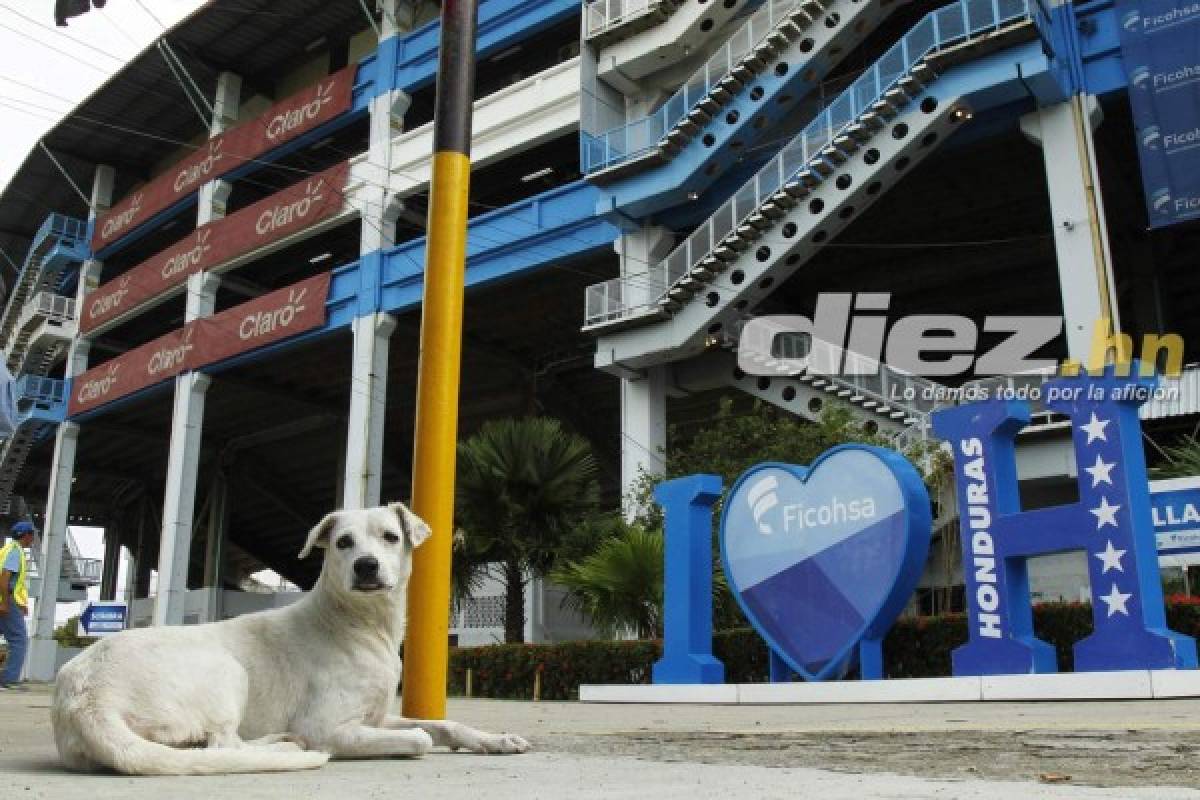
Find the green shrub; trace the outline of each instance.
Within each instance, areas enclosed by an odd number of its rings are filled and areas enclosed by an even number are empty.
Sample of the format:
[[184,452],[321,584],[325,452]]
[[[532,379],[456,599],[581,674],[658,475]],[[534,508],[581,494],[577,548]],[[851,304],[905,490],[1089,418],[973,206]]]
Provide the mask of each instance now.
[[640,641],[583,641],[548,645],[506,644],[484,647],[455,649],[451,651],[449,675],[449,692],[460,695],[465,693],[466,671],[472,669],[473,695],[485,697],[532,699],[536,672],[542,674],[541,698],[545,700],[565,700],[577,698],[579,684],[587,683],[609,683],[616,684],[649,683],[651,666],[661,655],[661,642]]
[[[542,645],[500,645],[451,651],[449,687],[451,694],[464,694],[466,669],[473,671],[473,696],[524,699],[532,698],[535,672],[542,671],[542,700],[563,700],[576,698],[580,684],[621,684],[650,683],[653,663],[661,657],[661,641],[597,641]],[[960,614],[937,617],[908,618],[898,622],[884,641],[885,674],[890,678],[931,677],[951,675],[951,651],[967,641],[967,617]],[[1061,672],[1073,670],[1072,645],[1092,632],[1091,606],[1078,603],[1038,605],[1034,610],[1034,632],[1056,648]],[[714,655],[725,664],[727,683],[766,682],[769,668],[767,648],[751,628],[716,633],[713,644]],[[1172,597],[1167,600],[1167,622],[1171,629],[1200,639],[1200,598]]]
[[88,637],[80,635],[79,626],[80,619],[77,615],[70,618],[61,626],[55,629],[53,637],[61,647],[74,648],[86,648],[98,640],[94,637]]

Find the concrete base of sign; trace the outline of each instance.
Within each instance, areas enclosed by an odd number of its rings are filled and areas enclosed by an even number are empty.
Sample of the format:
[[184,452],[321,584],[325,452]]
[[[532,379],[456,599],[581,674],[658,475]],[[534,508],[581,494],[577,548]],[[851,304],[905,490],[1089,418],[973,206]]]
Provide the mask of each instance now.
[[895,703],[969,702],[976,701],[1071,701],[1178,698],[1200,697],[1200,670],[1133,671],[970,677],[959,677],[811,683],[684,685],[584,685],[580,687],[580,702],[592,703],[661,704],[735,704],[758,705],[781,704]]

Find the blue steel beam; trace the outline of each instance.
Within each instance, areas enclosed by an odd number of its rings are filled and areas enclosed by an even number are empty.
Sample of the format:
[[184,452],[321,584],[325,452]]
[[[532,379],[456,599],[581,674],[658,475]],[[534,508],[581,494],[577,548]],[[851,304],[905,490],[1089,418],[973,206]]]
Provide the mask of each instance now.
[[[681,150],[663,163],[647,165],[623,177],[605,179],[595,164],[587,164],[592,142],[603,151],[606,144],[583,133],[584,170],[606,189],[598,213],[617,211],[638,219],[684,203],[689,196],[708,192],[728,170],[738,169],[745,154],[764,161],[780,149],[790,136],[781,138],[778,131],[790,119],[802,114],[810,118],[823,109],[813,93],[842,60],[872,31],[883,25],[900,2],[872,10],[864,4],[842,7],[831,18],[829,10],[788,44],[778,45],[765,68],[732,92],[733,96],[710,116],[714,117],[683,143]],[[609,132],[645,130],[651,141],[641,155],[610,161],[615,169],[657,152],[655,142],[688,116],[702,96],[707,98],[725,76],[717,71],[698,85],[689,84],[640,122],[636,120]],[[775,10],[776,36],[787,16]],[[834,20],[844,14],[850,18],[832,26],[823,25],[821,20]],[[813,48],[808,52],[801,51],[800,39]],[[765,19],[759,18],[757,25],[766,25]],[[758,28],[759,37],[766,28]]]
[[[545,193],[473,219],[469,224],[466,273],[468,289],[525,273],[543,266],[582,257],[611,247],[621,233],[615,226],[596,217],[594,211],[600,194],[596,187],[581,181]],[[380,292],[382,311],[395,312],[416,308],[420,303],[423,286],[425,239],[418,239],[385,252]]]
[[[472,219],[469,224],[466,281],[468,291],[610,250],[621,231],[594,214],[600,190],[581,180]],[[359,260],[334,269],[327,303],[327,320],[324,327],[202,369],[206,373],[213,374],[271,357],[281,351],[317,339],[347,331],[354,318],[377,312],[402,313],[420,306],[423,288],[425,241],[423,237],[386,250],[365,255]],[[100,417],[129,403],[140,401],[174,384],[167,381],[71,419],[81,422]]]
[[[360,63],[359,81],[363,87],[356,87],[354,109],[363,111],[368,107],[370,98],[383,93],[379,86],[381,75],[388,86],[411,93],[431,85],[436,75],[440,34],[440,21],[434,21],[407,34],[384,42],[377,53],[369,56]],[[580,15],[581,6],[578,0],[483,0],[480,4],[476,56],[483,59],[552,26]],[[393,76],[390,82],[385,80],[390,67]]]
[[[1121,58],[1119,21],[1113,0],[1091,0],[1087,2],[1063,5],[1054,10],[1051,40],[1057,57],[1046,69],[1029,76],[1032,98],[1043,105],[1065,99],[1064,89],[1102,95],[1128,90],[1127,76]],[[646,206],[638,198],[669,190],[655,189],[651,184],[657,182],[663,186],[673,188],[687,177],[686,171],[674,166],[675,162],[608,186],[601,201],[605,208],[620,208],[625,215],[639,219],[656,210],[655,222],[675,228],[687,227],[700,221],[736,189],[745,178],[772,155],[772,150],[745,164],[738,163],[729,175],[723,175],[695,202],[687,202],[676,192],[668,195],[673,202],[669,208]],[[1007,109],[1014,117],[1029,110],[1026,105],[1016,104]],[[955,141],[962,141],[965,137],[957,136]]]
[[[410,94],[432,84],[436,75],[441,22],[435,21],[406,34],[389,38],[381,43],[377,50],[360,61],[353,89],[351,110],[320,127],[259,157],[226,175],[222,179],[233,181],[244,178],[285,157],[335,133],[365,116],[368,112],[371,100],[395,88]],[[578,0],[482,0],[479,9],[479,35],[477,41],[477,57],[485,58],[554,25],[579,15],[581,7]],[[96,257],[102,260],[109,258],[196,204],[198,194],[194,193],[150,218],[127,236],[100,251]]]
[[1077,49],[1081,64],[1082,86],[1089,94],[1099,95],[1128,90],[1128,80],[1121,56],[1119,21],[1113,0],[1093,0],[1089,2],[1073,4],[1067,13],[1074,23],[1071,28],[1077,32]]

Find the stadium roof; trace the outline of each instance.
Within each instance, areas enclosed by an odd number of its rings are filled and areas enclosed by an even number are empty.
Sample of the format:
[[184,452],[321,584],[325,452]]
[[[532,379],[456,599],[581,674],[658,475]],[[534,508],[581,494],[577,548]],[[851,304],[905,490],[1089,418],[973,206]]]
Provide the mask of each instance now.
[[[150,177],[152,168],[179,148],[177,143],[190,140],[204,132],[199,118],[157,47],[153,43],[60,121],[42,140],[82,189],[90,190],[95,164],[109,164],[117,169],[116,200],[136,184]],[[211,0],[164,35],[206,96],[213,97],[217,73],[228,70],[242,75],[245,94],[261,93],[273,98],[276,77],[330,43],[336,47],[368,26],[359,0],[290,0],[286,5],[268,0]],[[34,235],[48,214],[57,212],[85,219],[88,208],[40,147],[34,147],[0,197],[0,247],[17,261],[23,259]]]

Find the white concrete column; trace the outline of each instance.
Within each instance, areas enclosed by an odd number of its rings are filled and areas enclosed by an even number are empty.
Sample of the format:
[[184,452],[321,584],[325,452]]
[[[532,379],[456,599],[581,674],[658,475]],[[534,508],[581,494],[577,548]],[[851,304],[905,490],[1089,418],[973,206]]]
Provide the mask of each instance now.
[[204,585],[210,592],[209,603],[204,621],[209,622],[220,620],[222,612],[222,595],[225,572],[227,523],[228,517],[228,485],[224,476],[220,475],[213,482],[209,490],[205,555]]
[[[63,554],[66,538],[71,489],[74,481],[77,444],[80,429],[77,423],[65,422],[56,430],[44,526],[40,548],[39,566],[42,575],[40,591],[36,600],[32,635],[25,675],[34,680],[53,680],[58,646],[53,636]],[[91,221],[112,206],[116,170],[106,165],[98,165],[94,174],[91,201]],[[77,309],[82,309],[86,298],[100,283],[102,262],[88,259],[81,267],[76,295]],[[72,378],[86,371],[91,342],[77,336],[69,347],[64,374]]]
[[[174,404],[158,566],[158,592],[154,608],[153,625],[183,624],[195,505],[196,483],[201,449],[205,396],[212,379],[208,375],[192,372],[176,378]],[[226,71],[218,74],[210,136],[214,137],[232,127],[239,118],[242,82],[240,75]],[[189,277],[185,322],[211,316],[214,310],[219,278],[206,272]],[[198,194],[197,227],[225,218],[232,182],[217,180],[203,185]]]
[[91,215],[95,217],[111,208],[115,187],[116,173],[113,167],[106,165],[98,165],[95,169],[91,199]]
[[217,83],[213,106],[214,117],[211,131],[213,135],[219,134],[224,132],[236,124],[240,115],[240,101],[242,85],[242,77],[232,72],[224,71],[218,74]]
[[[205,399],[211,380],[210,376],[197,372],[190,372],[175,378],[175,393],[168,459],[158,566],[158,591],[154,608],[153,625],[183,624],[198,472],[201,452]],[[188,278],[186,321],[211,316],[214,308],[219,277],[201,272]]]
[[[53,638],[55,615],[62,571],[62,559],[66,541],[71,491],[74,480],[79,424],[67,421],[56,430],[46,511],[39,556],[39,566],[42,577],[25,675],[34,680],[53,680],[58,643]],[[87,370],[90,341],[75,339],[68,355],[67,374],[74,377]],[[79,298],[83,296],[85,287],[99,272],[99,262],[88,262],[81,272]]]
[[633,516],[641,509],[632,496],[640,486],[644,475],[661,476],[665,474],[667,416],[666,411],[666,388],[668,368],[663,365],[647,369],[645,377],[634,379],[621,379],[621,475],[623,503],[627,518]]
[[[214,111],[210,134],[214,137],[227,130],[237,122],[239,115],[242,80],[239,75],[229,72],[222,72],[218,75],[216,92],[213,105]],[[213,221],[224,218],[227,212],[227,205],[233,186],[230,181],[217,180],[204,184],[200,189],[198,195],[198,212],[197,225],[201,226]],[[225,153],[223,158],[232,158],[235,154]]]
[[[342,506],[349,509],[374,506],[380,503],[390,337],[396,326],[396,320],[388,314],[370,313],[356,318],[352,324],[353,350],[349,415],[341,481]],[[389,188],[393,137],[403,130],[403,118],[411,102],[405,93],[396,91],[376,98],[371,102],[370,133],[367,157],[375,186],[362,217],[360,254],[368,255],[393,245],[395,225],[404,205]],[[410,28],[412,23],[412,4],[398,0],[381,0],[379,6],[383,11],[383,39]],[[373,292],[374,281],[365,281],[364,290]],[[371,268],[371,262],[364,262],[364,269]]]
[[416,10],[416,3],[411,0],[377,0],[376,7],[382,11],[381,40],[409,31],[414,27]]
[[1022,129],[1031,140],[1041,145],[1049,191],[1069,358],[1082,364],[1087,363],[1097,323],[1110,318],[1113,332],[1121,330],[1108,233],[1092,140],[1092,130],[1099,120],[1099,109],[1094,99],[1080,96],[1060,104],[1039,109],[1021,119]]
[[[632,496],[639,487],[644,475],[665,475],[666,431],[666,392],[669,367],[660,366],[646,370],[644,374],[621,379],[621,475],[623,508],[627,517],[635,516],[641,509]],[[650,265],[658,263],[670,250],[673,243],[670,233],[662,228],[648,227],[622,237],[616,244],[622,277],[646,272]]]
[[356,318],[353,325],[354,349],[352,367],[352,379],[343,489],[343,507],[349,509],[370,507],[380,504],[390,336],[396,328],[396,319],[385,313]]
[[54,678],[57,644],[53,638],[55,615],[66,533],[71,488],[74,477],[76,449],[80,427],[72,422],[65,422],[59,426],[56,434],[46,516],[39,562],[42,572],[41,589],[36,606],[36,617],[25,674],[32,680],[48,681]]

